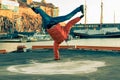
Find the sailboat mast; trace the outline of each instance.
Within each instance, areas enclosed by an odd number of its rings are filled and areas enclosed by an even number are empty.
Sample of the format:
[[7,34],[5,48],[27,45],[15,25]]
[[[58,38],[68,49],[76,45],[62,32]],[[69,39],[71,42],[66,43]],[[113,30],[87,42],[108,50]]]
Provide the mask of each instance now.
[[103,1],[101,0],[101,13],[100,24],[100,28],[102,28],[103,20]]
[[116,24],[115,19],[115,10],[114,13],[114,28],[115,26],[115,22]]
[[87,28],[86,24],[87,22],[87,15],[86,17],[87,9],[86,0],[85,1],[84,11],[85,21],[84,19],[85,28]]
[[114,25],[115,23],[115,11],[114,13]]

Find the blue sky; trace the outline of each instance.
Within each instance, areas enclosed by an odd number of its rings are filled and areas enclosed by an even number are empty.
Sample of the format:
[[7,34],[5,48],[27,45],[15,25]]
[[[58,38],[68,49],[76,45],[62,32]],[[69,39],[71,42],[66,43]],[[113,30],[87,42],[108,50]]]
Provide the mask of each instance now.
[[[103,0],[103,23],[114,23],[114,12],[115,14],[115,21],[116,23],[120,23],[120,5],[119,0]],[[56,6],[59,7],[60,11],[59,13],[60,17],[62,15],[64,15],[70,12],[74,9],[82,4],[86,3],[85,2],[85,0],[46,0],[47,3],[52,3]],[[100,23],[100,10],[101,0],[86,0],[87,8],[87,23]],[[79,16],[82,14],[80,13],[79,13],[74,16],[74,17]],[[84,17],[81,21],[81,23],[84,23]],[[37,1],[42,1],[40,0],[34,0]]]

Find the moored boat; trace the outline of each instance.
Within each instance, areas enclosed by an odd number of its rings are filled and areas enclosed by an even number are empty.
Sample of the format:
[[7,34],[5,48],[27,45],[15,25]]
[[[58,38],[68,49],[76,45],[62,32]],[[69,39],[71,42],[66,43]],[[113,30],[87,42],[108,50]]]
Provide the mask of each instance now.
[[[73,36],[77,36],[81,38],[120,38],[120,31],[117,26],[107,27],[108,28],[103,28],[103,4],[102,0],[101,1],[101,13],[100,20],[99,31],[98,29],[94,30],[95,29],[89,29],[86,25],[86,1],[85,4],[85,24],[84,25],[85,29],[83,30],[74,30],[73,32]],[[115,14],[114,17],[115,19]],[[114,23],[115,25],[115,22]]]

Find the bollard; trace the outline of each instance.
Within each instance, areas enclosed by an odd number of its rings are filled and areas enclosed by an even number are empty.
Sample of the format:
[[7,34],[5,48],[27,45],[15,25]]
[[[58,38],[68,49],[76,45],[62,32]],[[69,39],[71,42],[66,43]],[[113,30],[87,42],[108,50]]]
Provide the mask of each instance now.
[[17,52],[26,52],[26,46],[24,45],[21,45],[17,46]]
[[0,54],[6,54],[8,52],[4,49],[2,50],[0,50]]

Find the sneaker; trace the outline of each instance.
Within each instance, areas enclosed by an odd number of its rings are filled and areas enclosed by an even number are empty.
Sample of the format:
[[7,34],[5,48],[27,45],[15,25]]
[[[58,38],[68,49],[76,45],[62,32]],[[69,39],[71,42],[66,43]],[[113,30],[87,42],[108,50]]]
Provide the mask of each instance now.
[[35,11],[35,7],[31,7],[32,10]]
[[39,13],[38,8],[38,7],[31,6],[30,8],[36,13],[38,14]]
[[82,14],[84,14],[84,5],[81,5],[80,8]]
[[27,6],[30,7],[34,12],[36,8],[39,8],[39,6],[29,5]]

